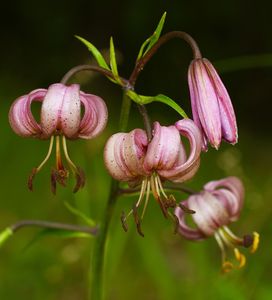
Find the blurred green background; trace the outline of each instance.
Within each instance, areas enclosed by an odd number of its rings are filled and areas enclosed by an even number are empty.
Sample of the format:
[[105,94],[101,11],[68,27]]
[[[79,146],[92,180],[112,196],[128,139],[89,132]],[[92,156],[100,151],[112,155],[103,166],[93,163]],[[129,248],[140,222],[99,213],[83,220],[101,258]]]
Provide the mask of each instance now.
[[[164,220],[156,203],[151,199],[143,224],[144,239],[137,234],[131,221],[129,233],[123,232],[119,219],[122,210],[128,211],[136,199],[123,197],[118,201],[107,247],[106,278],[106,299],[141,299],[145,300],[192,299],[271,299],[272,227],[270,221],[272,213],[271,195],[272,191],[271,91],[272,81],[272,24],[270,2],[262,0],[249,3],[242,1],[168,1],[95,1],[29,1],[1,2],[0,32],[1,36],[0,100],[1,140],[0,154],[1,160],[1,180],[0,229],[22,219],[40,219],[76,223],[81,222],[65,208],[63,202],[68,201],[98,221],[104,208],[109,182],[109,178],[103,166],[102,155],[103,146],[107,138],[117,130],[121,96],[121,91],[104,78],[90,73],[77,76],[73,81],[82,83],[82,90],[100,95],[107,102],[109,110],[109,124],[104,134],[94,141],[78,141],[69,143],[70,156],[85,170],[88,178],[86,188],[74,196],[71,192],[72,178],[67,189],[59,188],[56,196],[51,195],[49,176],[54,156],[37,176],[34,183],[34,192],[28,192],[26,185],[27,177],[32,168],[38,165],[46,153],[48,142],[17,137],[9,127],[7,115],[10,106],[14,99],[37,88],[47,88],[51,83],[58,82],[68,69],[78,64],[93,62],[87,50],[72,35],[77,34],[89,40],[106,53],[109,45],[109,36],[113,36],[118,53],[120,73],[125,77],[130,75],[140,45],[153,31],[163,12],[168,11],[164,32],[180,29],[189,32],[198,42],[204,56],[216,64],[228,89],[237,113],[239,132],[239,144],[235,147],[225,144],[218,151],[210,149],[208,153],[202,155],[202,164],[199,173],[188,185],[199,190],[205,182],[231,175],[240,176],[246,185],[246,198],[245,207],[239,221],[230,227],[239,235],[257,230],[261,235],[261,244],[256,254],[248,256],[248,263],[244,269],[223,276],[220,272],[220,252],[214,239],[199,243],[188,242],[173,233],[172,224]],[[68,300],[87,299],[88,275],[93,239],[62,239],[56,236],[47,236],[28,247],[29,242],[37,235],[37,229],[24,229],[19,232],[0,249],[0,300],[25,299]],[[148,95],[163,93],[177,100],[190,113],[190,109],[186,73],[191,57],[190,49],[185,43],[175,40],[161,48],[144,70],[135,89],[140,93]],[[152,118],[164,124],[172,124],[179,117],[161,103],[147,107]],[[129,129],[143,126],[137,111],[133,105]],[[185,199],[187,195],[179,194],[178,199]]]

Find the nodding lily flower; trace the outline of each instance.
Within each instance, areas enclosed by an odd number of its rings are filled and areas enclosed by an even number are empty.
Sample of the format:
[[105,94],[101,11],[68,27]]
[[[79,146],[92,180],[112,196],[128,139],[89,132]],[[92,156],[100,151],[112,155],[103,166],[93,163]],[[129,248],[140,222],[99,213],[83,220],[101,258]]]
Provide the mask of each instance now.
[[207,142],[217,149],[219,148],[222,139],[232,144],[237,143],[238,137],[235,113],[228,93],[218,74],[211,63],[206,58],[202,58],[198,59],[194,59],[189,66],[188,74],[188,78],[191,101],[193,117],[194,120],[198,126],[203,132],[203,150],[207,151]]
[[[179,220],[179,224],[178,232],[187,239],[196,241],[204,239],[209,237],[214,236],[222,252],[222,271],[227,272],[234,268],[242,268],[246,262],[246,258],[238,249],[238,247],[243,247],[250,248],[250,252],[254,253],[258,247],[259,239],[259,234],[255,232],[251,235],[246,235],[242,238],[235,235],[227,226],[230,223],[236,221],[239,217],[243,205],[244,197],[244,189],[240,180],[235,177],[229,177],[224,179],[207,183],[204,188],[200,193],[191,195],[187,200],[181,203],[187,208],[195,211],[192,217],[197,228],[191,228],[186,224],[184,212],[181,208],[177,207],[175,210],[175,214]],[[235,259],[238,261],[238,264],[234,264],[227,259],[227,249],[233,250]]]
[[[76,178],[75,192],[84,185],[85,180],[83,171],[73,163],[68,154],[66,142],[66,138],[72,140],[80,138],[86,139],[90,139],[98,135],[104,128],[107,122],[107,108],[103,100],[98,96],[81,92],[78,84],[73,84],[69,86],[59,83],[49,85],[49,89],[37,89],[15,100],[9,111],[9,120],[12,128],[18,136],[38,138],[43,140],[50,139],[50,143],[48,152],[45,158],[39,166],[33,169],[28,182],[28,186],[31,191],[33,187],[32,184],[35,174],[38,173],[50,157],[53,147],[54,141],[56,138],[56,169],[53,169],[51,175],[51,187],[54,194],[56,190],[56,182],[64,186],[69,175],[69,171],[64,167],[61,156],[61,144],[62,144],[64,156],[70,169]],[[36,121],[31,111],[31,104],[34,102],[41,102],[40,122]],[[81,106],[84,106],[84,113],[81,117]]]
[[[167,196],[163,188],[162,181],[169,180],[173,182],[182,182],[193,177],[199,168],[202,140],[201,132],[191,119],[179,120],[174,126],[163,127],[157,122],[154,123],[153,137],[149,144],[148,139],[145,131],[141,129],[135,129],[128,133],[119,133],[112,135],[106,144],[104,152],[104,158],[105,164],[111,176],[117,180],[127,182],[131,186],[141,185],[139,199],[127,216],[122,215],[122,225],[127,232],[127,226],[126,221],[129,215],[133,214],[139,234],[143,235],[140,225],[140,221],[144,215],[151,191],[159,204],[165,217],[171,216],[176,223],[177,221],[175,215],[170,213],[167,209],[176,207],[176,202],[173,195]],[[190,145],[190,152],[188,157],[181,136],[188,138]],[[137,210],[145,197],[145,202],[141,217],[138,217]]]

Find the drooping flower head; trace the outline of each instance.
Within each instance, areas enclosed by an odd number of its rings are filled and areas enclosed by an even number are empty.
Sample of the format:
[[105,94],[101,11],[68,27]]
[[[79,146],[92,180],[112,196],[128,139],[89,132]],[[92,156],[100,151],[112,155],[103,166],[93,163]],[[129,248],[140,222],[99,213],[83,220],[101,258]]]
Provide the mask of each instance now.
[[232,144],[237,143],[238,137],[235,113],[228,93],[218,74],[211,63],[206,58],[199,58],[192,61],[189,67],[188,74],[188,78],[191,101],[193,117],[194,121],[203,132],[204,141],[203,142],[203,149],[207,151],[207,142],[217,149],[220,145],[222,139]]
[[[15,100],[10,109],[9,114],[9,119],[12,129],[19,135],[23,137],[30,137],[42,139],[50,139],[50,144],[48,152],[45,158],[39,166],[34,168],[29,178],[28,186],[32,191],[32,182],[35,175],[43,166],[49,158],[53,148],[54,140],[56,138],[56,169],[52,169],[51,180],[52,191],[55,193],[57,182],[64,186],[69,175],[69,171],[64,167],[61,156],[61,142],[63,150],[68,166],[76,178],[75,192],[84,185],[85,180],[83,171],[73,163],[68,154],[66,142],[66,138],[72,140],[80,138],[86,139],[90,139],[98,135],[104,128],[107,122],[107,108],[103,100],[98,96],[81,92],[78,84],[73,84],[69,86],[59,83],[49,85],[49,89],[37,89]],[[31,111],[31,104],[34,102],[41,102],[40,122],[36,121]],[[81,117],[82,106],[84,109],[84,113]]]
[[[140,221],[143,217],[149,199],[150,189],[159,204],[165,217],[169,216],[176,220],[175,216],[167,210],[176,206],[175,198],[171,195],[167,196],[162,185],[162,181],[167,180],[174,182],[182,182],[193,177],[199,168],[202,139],[200,131],[193,121],[185,119],[177,122],[174,126],[161,126],[158,122],[154,122],[153,139],[149,142],[145,131],[141,129],[135,129],[128,133],[119,133],[112,135],[106,144],[104,152],[104,159],[106,167],[112,177],[120,181],[125,181],[131,186],[141,185],[140,196],[135,206],[128,215],[122,217],[123,227],[127,230],[126,220],[129,215],[133,214],[138,230],[141,235]],[[181,137],[189,139],[190,147],[189,156],[186,152],[184,142]],[[145,197],[145,204],[142,213],[141,218],[138,217],[137,210]]]
[[[178,232],[187,239],[196,241],[204,239],[209,237],[214,236],[222,252],[222,268],[224,272],[227,272],[234,268],[240,268],[244,266],[246,262],[246,258],[238,249],[239,246],[249,247],[252,253],[256,251],[259,241],[259,237],[258,233],[254,232],[253,235],[246,235],[242,238],[235,235],[227,226],[230,223],[236,221],[239,217],[243,205],[244,197],[244,189],[240,180],[235,177],[229,177],[224,179],[207,183],[204,188],[200,193],[191,195],[191,196],[181,204],[196,213],[191,216],[197,228],[191,228],[186,224],[184,210],[178,207],[175,210],[175,214],[179,220],[179,225]],[[235,259],[238,261],[238,265],[235,265],[227,259],[227,250],[229,249],[233,250]]]

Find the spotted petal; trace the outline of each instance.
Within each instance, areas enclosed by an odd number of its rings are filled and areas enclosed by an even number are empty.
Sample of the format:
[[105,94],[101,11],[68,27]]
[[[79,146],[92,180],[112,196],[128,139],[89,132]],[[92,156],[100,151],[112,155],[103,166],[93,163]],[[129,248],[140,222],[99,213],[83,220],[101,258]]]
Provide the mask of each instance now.
[[189,119],[185,119],[178,121],[175,125],[179,131],[181,135],[187,137],[190,143],[190,153],[186,161],[181,160],[177,160],[175,165],[170,169],[167,170],[163,169],[158,171],[159,175],[167,179],[171,180],[175,182],[182,182],[191,179],[195,174],[199,168],[202,143],[202,136],[200,131],[193,121]]
[[179,131],[173,126],[166,127],[161,125],[156,121],[154,124],[154,131],[152,140],[149,144],[144,163],[144,168],[149,174],[154,170],[167,170],[172,168],[176,162],[179,156],[180,144],[180,138]]
[[67,138],[76,138],[79,127],[80,121],[80,104],[79,89],[79,85],[75,84],[68,86],[58,83],[52,85],[48,88],[47,93],[43,101],[41,112],[41,124],[44,135],[49,137],[57,130],[64,134]]
[[9,112],[9,121],[11,126],[15,133],[23,137],[40,137],[42,133],[40,126],[36,121],[31,111],[31,106],[32,102],[41,102],[46,94],[46,89],[38,89],[33,91],[29,94],[21,97],[16,100],[12,105]]
[[80,92],[80,100],[84,107],[85,111],[84,115],[80,123],[79,134],[79,138],[90,139],[96,136],[101,133],[107,124],[108,114],[107,108],[105,103],[103,99],[95,95]]
[[146,134],[143,130],[139,129],[135,129],[129,133],[117,133],[110,137],[105,146],[104,153],[104,161],[107,169],[112,177],[118,180],[123,181],[132,181],[137,180],[138,177],[144,175],[144,172],[142,166],[143,160],[145,153],[145,148],[147,145],[147,139]]

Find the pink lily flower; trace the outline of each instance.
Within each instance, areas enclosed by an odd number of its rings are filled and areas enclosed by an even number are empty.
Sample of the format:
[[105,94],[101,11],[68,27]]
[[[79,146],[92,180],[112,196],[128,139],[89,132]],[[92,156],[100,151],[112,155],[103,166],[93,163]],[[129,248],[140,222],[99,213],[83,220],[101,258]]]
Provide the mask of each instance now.
[[211,63],[205,57],[200,59],[194,59],[189,66],[188,75],[189,88],[190,92],[193,117],[194,121],[202,131],[204,139],[203,144],[203,150],[207,150],[207,142],[217,149],[219,148],[222,139],[232,144],[237,143],[238,137],[236,119],[233,107],[228,93],[218,74]]
[[[50,144],[48,152],[45,158],[39,166],[33,169],[28,182],[29,189],[32,190],[33,186],[32,184],[35,174],[39,172],[50,156],[53,148],[54,141],[56,138],[56,169],[53,169],[51,175],[51,187],[54,194],[56,191],[56,182],[64,186],[69,175],[69,171],[64,167],[61,156],[61,143],[60,139],[62,136],[62,144],[63,150],[68,166],[76,178],[75,192],[80,188],[84,186],[85,181],[83,171],[73,163],[68,154],[66,138],[72,140],[80,138],[89,139],[93,138],[102,132],[107,122],[107,108],[103,100],[98,96],[81,92],[78,84],[73,84],[69,86],[59,83],[49,85],[49,89],[37,89],[15,100],[10,109],[9,114],[9,118],[10,124],[15,133],[23,137],[30,137],[42,139],[50,139]],[[31,111],[31,106],[32,102],[42,102],[41,109],[40,122],[36,121]],[[84,114],[81,118],[81,106],[84,106]]]
[[[140,228],[140,220],[143,218],[149,198],[150,190],[159,204],[165,217],[170,216],[176,221],[176,217],[172,214],[168,212],[168,208],[175,207],[176,203],[173,195],[167,196],[163,188],[162,181],[169,180],[173,182],[181,182],[191,179],[199,169],[202,140],[200,131],[193,121],[188,119],[179,121],[173,126],[162,126],[157,122],[154,124],[153,137],[149,144],[145,130],[135,129],[128,133],[119,133],[112,135],[106,144],[104,152],[104,159],[106,167],[112,177],[120,181],[125,181],[131,186],[141,185],[140,196],[135,206],[128,215],[122,217],[123,227],[127,230],[126,220],[129,215],[133,213],[139,234],[143,235]],[[190,144],[190,150],[188,156],[187,154],[181,136],[187,138]],[[137,210],[145,197],[145,203],[141,218],[137,217]]]
[[[246,235],[242,238],[235,235],[227,226],[230,223],[238,220],[244,201],[244,188],[241,181],[235,177],[229,177],[224,179],[207,183],[204,188],[200,193],[191,195],[188,199],[182,202],[182,206],[195,211],[192,218],[197,228],[192,228],[188,226],[185,220],[184,210],[179,207],[175,208],[175,214],[179,220],[179,225],[178,232],[184,237],[189,240],[198,241],[209,237],[214,236],[222,252],[222,271],[227,272],[234,268],[242,268],[246,262],[245,256],[236,248],[240,246],[249,247],[252,253],[256,251],[259,243],[259,234],[255,232],[251,235]],[[227,249],[233,250],[235,259],[238,261],[238,265],[235,265],[227,259]]]

